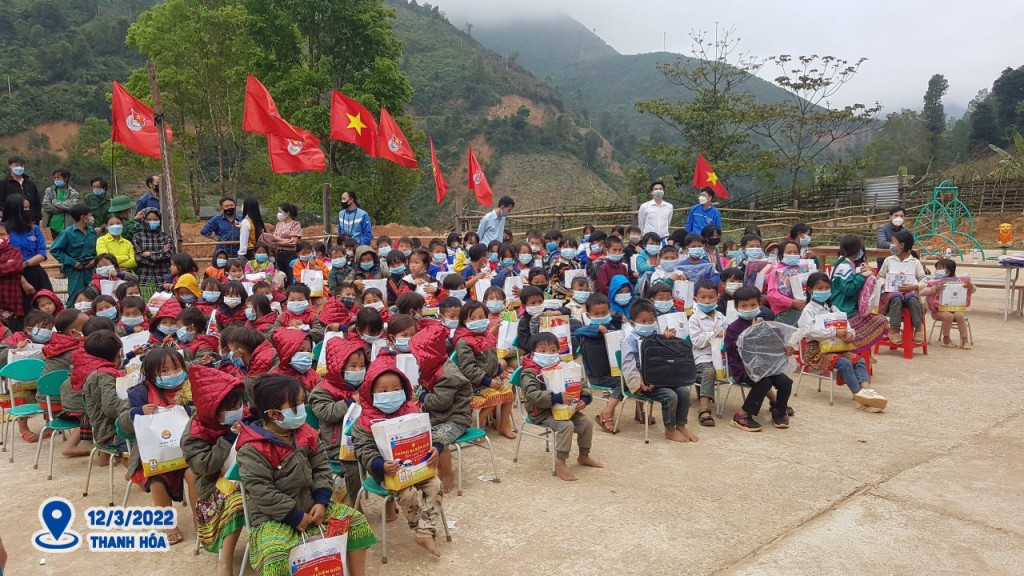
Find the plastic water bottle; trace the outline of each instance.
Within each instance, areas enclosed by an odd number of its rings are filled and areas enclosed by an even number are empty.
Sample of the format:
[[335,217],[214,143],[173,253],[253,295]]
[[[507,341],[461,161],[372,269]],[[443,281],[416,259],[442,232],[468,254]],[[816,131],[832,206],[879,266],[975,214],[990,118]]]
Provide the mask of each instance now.
[[952,255],[952,251],[950,247],[947,247],[944,254],[946,259],[951,259]]

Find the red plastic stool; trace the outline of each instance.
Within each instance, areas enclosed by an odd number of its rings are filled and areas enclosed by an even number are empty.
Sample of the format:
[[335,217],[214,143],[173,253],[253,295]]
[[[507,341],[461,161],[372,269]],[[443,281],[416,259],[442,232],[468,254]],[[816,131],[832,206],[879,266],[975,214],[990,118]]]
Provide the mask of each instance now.
[[[909,309],[904,307],[902,311],[903,315],[903,324],[902,328],[903,340],[901,344],[896,344],[890,341],[887,330],[883,339],[875,345],[874,350],[876,354],[879,352],[880,348],[884,346],[890,350],[901,348],[903,349],[903,355],[905,359],[912,359],[914,348],[921,348],[923,355],[928,355],[928,345],[927,338],[920,344],[913,342],[913,328]],[[922,310],[922,329],[927,336],[926,320],[924,312]]]

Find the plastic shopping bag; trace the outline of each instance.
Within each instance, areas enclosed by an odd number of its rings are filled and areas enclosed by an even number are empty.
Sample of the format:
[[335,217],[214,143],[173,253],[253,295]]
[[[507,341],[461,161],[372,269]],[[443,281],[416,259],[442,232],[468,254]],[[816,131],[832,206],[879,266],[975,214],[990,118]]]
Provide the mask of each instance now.
[[144,476],[149,477],[188,467],[179,443],[188,426],[189,417],[184,407],[174,406],[170,408],[159,408],[156,413],[149,415],[139,415],[134,418],[134,425]]

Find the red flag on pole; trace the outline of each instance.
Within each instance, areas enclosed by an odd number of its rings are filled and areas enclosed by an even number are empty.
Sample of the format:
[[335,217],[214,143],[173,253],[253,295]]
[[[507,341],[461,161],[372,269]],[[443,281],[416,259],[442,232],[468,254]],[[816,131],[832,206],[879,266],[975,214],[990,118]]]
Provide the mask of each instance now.
[[432,162],[432,168],[437,194],[437,204],[441,203],[445,197],[447,190],[447,185],[445,181],[438,162],[433,141],[430,139],[431,158]]
[[469,147],[469,189],[474,192],[479,203],[485,206],[491,206],[493,201],[493,194],[489,184],[483,172],[471,147]]
[[[154,114],[152,109],[128,93],[116,80],[113,84],[112,105],[112,141],[119,143],[142,155],[154,158],[161,158],[158,128],[153,120]],[[173,132],[167,127],[166,132],[166,137],[169,143]]]
[[378,157],[388,160],[408,168],[417,168],[418,164],[411,146],[395,121],[382,106],[380,114],[378,143],[377,147]]
[[326,158],[320,147],[320,141],[311,133],[300,128],[288,126],[298,134],[299,138],[284,138],[268,134],[268,151],[272,170],[276,173],[292,173],[308,171],[326,171]]
[[301,140],[300,134],[294,130],[292,126],[282,119],[270,94],[261,82],[249,73],[247,79],[244,105],[242,130],[265,135],[273,135],[283,138]]
[[707,187],[712,189],[717,198],[728,199],[728,192],[719,178],[702,154],[699,153],[696,166],[693,183],[693,187],[699,189]]
[[330,119],[331,123],[330,139],[346,142],[360,146],[371,157],[378,157],[377,149],[378,129],[377,124],[370,112],[358,102],[338,91],[334,89],[333,93]]

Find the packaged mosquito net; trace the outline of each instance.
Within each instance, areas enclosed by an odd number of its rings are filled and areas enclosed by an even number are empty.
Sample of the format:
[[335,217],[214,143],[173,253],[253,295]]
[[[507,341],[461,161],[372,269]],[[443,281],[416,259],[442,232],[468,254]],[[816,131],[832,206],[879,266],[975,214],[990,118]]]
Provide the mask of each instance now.
[[791,336],[798,330],[794,327],[776,322],[761,322],[750,327],[739,336],[737,343],[739,354],[750,379],[754,382],[775,374],[785,373],[789,371],[789,361],[786,351],[786,344]]

